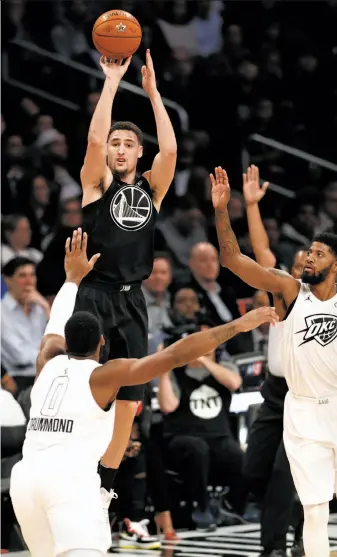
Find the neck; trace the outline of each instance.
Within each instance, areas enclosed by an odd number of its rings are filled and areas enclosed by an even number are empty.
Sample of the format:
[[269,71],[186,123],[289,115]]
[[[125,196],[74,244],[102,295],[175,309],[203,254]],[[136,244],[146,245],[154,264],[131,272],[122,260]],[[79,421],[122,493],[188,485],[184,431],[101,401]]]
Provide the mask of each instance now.
[[205,279],[203,279],[195,277],[196,279],[200,284],[203,288],[211,292],[214,292],[216,288],[216,281],[212,279],[211,280]]
[[127,184],[133,185],[135,183],[136,171],[137,170],[134,170],[130,172],[121,176],[116,171],[114,174],[119,180]]
[[19,242],[16,242],[12,240],[10,244],[9,244],[12,249],[16,252],[18,252],[25,249],[28,246],[23,245]]
[[332,298],[336,295],[336,286],[335,279],[332,280],[334,281],[325,281],[317,285],[309,285],[311,291],[318,299],[322,301],[326,301]]

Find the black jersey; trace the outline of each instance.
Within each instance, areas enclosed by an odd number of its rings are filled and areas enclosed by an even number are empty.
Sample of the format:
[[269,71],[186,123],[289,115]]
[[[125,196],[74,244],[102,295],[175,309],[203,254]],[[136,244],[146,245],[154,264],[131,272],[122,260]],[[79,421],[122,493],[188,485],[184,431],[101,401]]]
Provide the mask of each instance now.
[[154,247],[154,229],[156,214],[156,210],[153,204],[153,195],[149,183],[144,177],[140,177],[134,185],[127,184],[114,177],[112,183],[101,198],[83,208],[83,230],[88,233],[88,258],[97,253],[102,253],[94,268],[83,281],[88,284],[98,283],[115,286],[119,285],[139,283],[151,274],[153,265]]

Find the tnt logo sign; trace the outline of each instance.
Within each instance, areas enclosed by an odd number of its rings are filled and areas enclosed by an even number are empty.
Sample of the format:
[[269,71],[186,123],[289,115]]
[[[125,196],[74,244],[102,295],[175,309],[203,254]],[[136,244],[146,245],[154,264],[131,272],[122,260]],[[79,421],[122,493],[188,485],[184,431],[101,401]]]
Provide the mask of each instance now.
[[304,333],[302,343],[298,346],[300,346],[314,340],[319,343],[322,347],[326,346],[332,342],[337,336],[337,315],[321,314],[310,316],[305,318],[306,325],[306,329],[297,332],[296,334]]

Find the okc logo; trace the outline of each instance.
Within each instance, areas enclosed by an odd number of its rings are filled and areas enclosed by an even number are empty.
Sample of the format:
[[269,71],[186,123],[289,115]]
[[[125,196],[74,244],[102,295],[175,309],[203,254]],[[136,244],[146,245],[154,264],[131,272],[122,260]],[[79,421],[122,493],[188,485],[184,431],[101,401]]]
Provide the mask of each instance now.
[[118,191],[114,196],[111,202],[110,209],[110,213],[112,218],[118,227],[126,231],[137,231],[144,227],[150,219],[152,214],[152,202],[149,195],[143,190],[139,186],[125,186]]
[[314,340],[324,347],[331,343],[337,336],[337,316],[328,314],[319,314],[311,316],[305,318],[307,328],[297,332],[296,334],[304,333],[303,342],[298,346],[300,346]]

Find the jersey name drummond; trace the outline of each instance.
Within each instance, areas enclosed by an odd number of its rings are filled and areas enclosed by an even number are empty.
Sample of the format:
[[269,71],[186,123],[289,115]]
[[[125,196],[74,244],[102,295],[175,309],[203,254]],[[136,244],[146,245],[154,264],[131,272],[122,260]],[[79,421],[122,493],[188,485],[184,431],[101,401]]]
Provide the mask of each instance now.
[[150,219],[152,214],[152,201],[148,193],[136,185],[127,185],[118,190],[111,201],[110,208],[111,217],[118,227],[126,231],[137,231],[144,227]]
[[33,431],[54,432],[58,432],[71,433],[73,429],[74,421],[70,419],[46,418],[31,418],[28,424],[27,430]]
[[303,342],[298,346],[300,346],[314,340],[319,343],[322,347],[326,346],[332,342],[337,336],[337,316],[328,314],[317,314],[305,318],[306,325],[306,329],[297,332],[296,334],[304,333],[303,338]]

